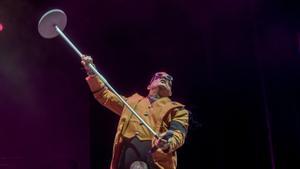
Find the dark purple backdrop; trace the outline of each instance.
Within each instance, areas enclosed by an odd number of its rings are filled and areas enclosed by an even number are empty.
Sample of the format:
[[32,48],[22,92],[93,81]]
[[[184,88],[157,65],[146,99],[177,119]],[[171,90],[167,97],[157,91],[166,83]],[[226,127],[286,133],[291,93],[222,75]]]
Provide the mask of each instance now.
[[41,38],[37,31],[37,23],[42,14],[50,9],[59,8],[68,14],[68,25],[64,32],[72,39],[82,52],[93,56],[97,67],[114,87],[123,95],[129,95],[135,92],[147,94],[146,87],[153,73],[157,71],[167,71],[175,77],[174,86],[174,99],[187,105],[201,125],[190,130],[185,146],[179,150],[179,169],[222,169],[226,168],[255,169],[299,169],[300,152],[300,60],[298,39],[300,8],[299,2],[276,0],[155,0],[88,0],[82,1],[60,0],[0,0],[0,23],[4,24],[4,29],[0,34],[0,169],[108,169],[116,124],[119,118],[101,106],[93,98],[84,80],[85,74],[80,65],[80,60],[61,38],[48,40]]

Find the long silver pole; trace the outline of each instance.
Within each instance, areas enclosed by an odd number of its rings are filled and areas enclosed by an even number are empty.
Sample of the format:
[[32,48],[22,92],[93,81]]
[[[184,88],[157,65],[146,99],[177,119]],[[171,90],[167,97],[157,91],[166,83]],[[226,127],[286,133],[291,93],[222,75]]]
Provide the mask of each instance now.
[[[92,64],[88,64],[88,66],[100,79],[108,88],[110,90],[118,97],[130,111],[131,113],[135,115],[144,126],[157,138],[159,138],[158,134],[146,123],[148,122],[145,122],[133,108],[122,98],[108,82],[98,71]],[[76,47],[66,36],[60,29],[59,27],[55,25],[55,29],[63,38],[78,55],[79,55],[82,59],[83,55]]]
[[60,29],[57,25],[55,25],[55,29],[62,37],[70,46],[73,50],[74,48],[74,51],[81,57],[84,55],[78,50],[80,49],[77,49],[75,45],[70,41]]

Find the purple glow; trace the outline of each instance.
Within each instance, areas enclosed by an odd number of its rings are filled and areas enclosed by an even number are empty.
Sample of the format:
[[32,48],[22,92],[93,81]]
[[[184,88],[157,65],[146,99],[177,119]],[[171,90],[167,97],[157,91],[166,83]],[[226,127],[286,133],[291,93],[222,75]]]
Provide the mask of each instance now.
[[4,29],[4,26],[1,22],[0,24],[0,31],[1,33]]

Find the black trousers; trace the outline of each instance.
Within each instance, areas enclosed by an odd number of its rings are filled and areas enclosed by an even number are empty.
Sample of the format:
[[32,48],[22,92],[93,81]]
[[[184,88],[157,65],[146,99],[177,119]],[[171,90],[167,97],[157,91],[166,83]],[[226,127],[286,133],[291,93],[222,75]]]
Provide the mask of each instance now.
[[118,165],[118,169],[130,169],[130,166],[136,161],[141,161],[147,164],[148,169],[155,169],[151,154],[150,153],[151,145],[151,141],[142,141],[137,138],[138,137],[134,137],[130,139],[125,139],[125,141],[123,143],[120,156]]

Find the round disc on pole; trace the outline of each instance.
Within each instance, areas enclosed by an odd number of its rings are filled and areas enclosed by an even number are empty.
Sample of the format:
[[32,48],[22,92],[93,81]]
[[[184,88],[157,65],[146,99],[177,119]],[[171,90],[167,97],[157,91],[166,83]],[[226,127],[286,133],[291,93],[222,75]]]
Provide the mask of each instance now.
[[57,26],[62,32],[66,26],[67,22],[67,17],[65,13],[62,10],[58,9],[52,9],[44,14],[40,19],[38,25],[38,30],[41,36],[48,39],[53,38],[59,35],[60,34],[56,31],[55,26]]

